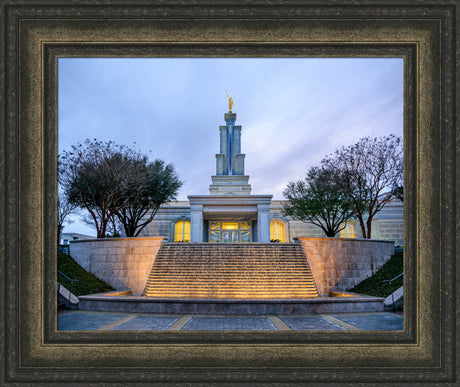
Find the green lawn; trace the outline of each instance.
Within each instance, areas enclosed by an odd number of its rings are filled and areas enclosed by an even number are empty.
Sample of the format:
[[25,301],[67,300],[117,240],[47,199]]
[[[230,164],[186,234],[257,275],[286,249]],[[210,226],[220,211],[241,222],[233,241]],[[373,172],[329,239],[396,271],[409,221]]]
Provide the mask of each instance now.
[[[58,252],[58,270],[65,274],[67,276],[73,279],[77,279],[80,282],[74,282],[72,289],[72,293],[78,296],[83,295],[105,292],[114,290],[111,286],[86,271],[68,255],[63,253]],[[63,286],[70,290],[70,281],[69,281],[61,276],[58,277]]]
[[376,273],[373,276],[366,279],[352,289],[349,289],[350,292],[354,292],[362,294],[380,297],[386,297],[403,285],[403,276],[393,282],[390,289],[389,283],[382,282],[385,280],[391,279],[403,272],[403,253],[395,253],[389,261]]

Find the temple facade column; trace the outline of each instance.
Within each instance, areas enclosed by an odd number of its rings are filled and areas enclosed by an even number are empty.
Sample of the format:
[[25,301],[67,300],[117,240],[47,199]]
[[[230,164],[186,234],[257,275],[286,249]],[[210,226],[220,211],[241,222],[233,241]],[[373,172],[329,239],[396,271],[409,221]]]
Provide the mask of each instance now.
[[233,149],[232,156],[232,175],[244,175],[244,161],[245,155],[241,153],[241,126],[233,126],[233,135],[232,142],[233,140],[232,151]]
[[203,205],[197,204],[192,204],[191,207],[191,229],[190,242],[203,242]]
[[220,153],[216,155],[216,175],[220,176],[229,174],[228,155],[228,139],[229,135],[227,126],[219,126],[220,136]]
[[270,243],[270,204],[258,204],[257,209],[258,207],[258,217],[257,221],[258,233],[258,242],[266,243]]

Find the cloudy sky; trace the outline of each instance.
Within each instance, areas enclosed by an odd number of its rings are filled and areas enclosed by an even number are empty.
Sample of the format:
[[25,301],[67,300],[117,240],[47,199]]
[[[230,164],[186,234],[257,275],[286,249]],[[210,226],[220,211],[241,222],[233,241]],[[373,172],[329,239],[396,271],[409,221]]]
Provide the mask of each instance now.
[[[245,172],[249,176],[253,194],[273,194],[274,199],[280,199],[287,182],[303,178],[308,168],[319,164],[322,158],[339,147],[354,144],[363,136],[403,135],[403,60],[399,58],[350,58],[346,59],[298,58],[281,59],[185,58],[128,59],[60,58],[59,63],[59,152],[87,139],[109,140],[137,148],[152,160],[159,158],[174,165],[184,184],[179,194],[179,200],[186,200],[188,195],[209,193],[208,189],[215,171],[215,154],[219,152],[219,125],[224,125],[224,114],[229,110],[225,90],[232,96],[234,103],[232,111],[238,115],[236,124],[242,126],[242,153],[246,153]],[[64,232],[76,232],[95,235],[95,230],[77,221],[65,227]]]

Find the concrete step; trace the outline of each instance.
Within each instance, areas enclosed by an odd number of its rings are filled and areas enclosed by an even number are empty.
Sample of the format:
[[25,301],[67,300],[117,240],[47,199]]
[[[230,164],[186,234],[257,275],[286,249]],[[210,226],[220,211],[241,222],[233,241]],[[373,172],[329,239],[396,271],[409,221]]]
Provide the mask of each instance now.
[[296,294],[312,293],[316,294],[316,290],[307,288],[304,289],[300,288],[291,289],[266,287],[262,288],[253,288],[249,287],[244,289],[226,288],[222,288],[218,287],[211,288],[199,287],[195,288],[181,287],[178,288],[174,287],[163,287],[159,288],[147,289],[152,292],[160,292],[176,294],[176,293],[185,292],[205,294],[210,292],[213,293],[239,293],[243,294],[258,293],[262,292],[268,294],[272,295],[279,292],[281,293]]
[[300,245],[294,244],[219,244],[194,243],[190,244],[166,244],[162,245],[154,263],[145,290],[144,295],[157,298],[166,297],[225,298],[285,298],[318,297],[318,292],[309,267]]
[[308,284],[298,284],[294,287],[284,286],[280,284],[248,284],[245,286],[234,286],[221,284],[217,285],[210,286],[205,283],[189,283],[191,284],[184,283],[179,285],[174,282],[168,284],[162,283],[151,285],[146,286],[146,289],[151,290],[158,289],[156,290],[169,288],[172,289],[231,289],[244,291],[250,289],[276,289],[289,291],[304,290],[316,290],[315,286]]
[[[251,284],[258,284],[262,285],[267,284],[278,284],[288,286],[294,284],[311,284],[312,277],[303,279],[303,281],[295,278],[293,278],[282,280],[275,278],[264,278],[256,280],[240,280],[236,279],[230,282],[226,280],[229,278],[221,279],[219,278],[212,281],[213,277],[208,277],[194,278],[191,277],[187,278],[183,278],[181,283],[185,283],[206,284],[212,283],[216,285],[223,286],[245,286]],[[164,278],[151,277],[151,283],[175,283],[178,281],[176,279],[163,277]],[[148,284],[146,287],[150,286]]]
[[312,284],[312,278],[300,279],[292,278],[284,280],[279,279],[275,278],[267,278],[257,279],[253,280],[249,278],[248,280],[242,280],[234,279],[234,281],[228,281],[228,278],[222,279],[218,278],[213,281],[211,277],[190,278],[184,278],[182,281],[178,282],[176,278],[161,278],[151,277],[152,281],[147,284],[146,287],[156,284],[179,283],[208,284],[212,284],[212,286],[229,286],[236,287],[240,286],[242,287],[252,285],[261,285],[268,284],[272,285],[276,284],[282,286],[291,286],[297,284],[299,285]]
[[162,298],[201,298],[205,299],[220,298],[225,298],[232,299],[230,298],[251,299],[281,299],[304,298],[314,298],[318,297],[317,293],[311,292],[299,292],[295,293],[291,292],[268,292],[264,293],[258,292],[221,292],[217,291],[213,292],[208,291],[206,292],[194,292],[186,291],[184,292],[178,291],[176,292],[159,292],[157,293],[153,292],[147,297]]
[[[213,268],[208,269],[210,270],[195,270],[191,269],[181,270],[158,270],[155,274],[162,275],[166,275],[168,276],[176,274],[179,275],[194,275],[198,274],[203,275],[209,274],[210,275],[219,275],[223,277],[235,276],[234,272],[226,268],[221,270]],[[240,273],[237,277],[241,278],[244,277],[250,277],[256,274],[258,277],[269,276],[274,276],[279,277],[279,274],[266,270],[265,271],[259,270],[259,271],[243,269],[247,271],[244,273]],[[304,275],[311,275],[307,270],[298,270],[294,271],[290,270],[284,270],[283,277],[291,275],[291,276]],[[233,271],[239,269],[234,267]]]
[[149,296],[156,296],[160,297],[164,295],[174,296],[182,296],[187,297],[187,295],[201,295],[204,297],[210,297],[215,294],[220,294],[222,297],[234,295],[238,295],[250,297],[264,296],[267,297],[279,298],[288,296],[291,297],[297,296],[301,297],[308,296],[317,296],[317,292],[314,290],[305,290],[287,291],[280,289],[246,289],[243,291],[238,291],[230,289],[178,289],[171,289],[148,289]]

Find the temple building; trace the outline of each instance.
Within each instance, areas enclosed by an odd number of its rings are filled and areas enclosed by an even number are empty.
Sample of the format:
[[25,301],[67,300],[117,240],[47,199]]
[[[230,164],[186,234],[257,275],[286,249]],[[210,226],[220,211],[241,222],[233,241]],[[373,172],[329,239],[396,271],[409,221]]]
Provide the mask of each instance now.
[[[324,232],[317,226],[283,216],[283,200],[272,200],[272,194],[251,194],[251,186],[249,182],[249,176],[245,174],[245,156],[241,151],[241,126],[235,125],[237,115],[231,111],[232,101],[229,97],[229,112],[225,114],[225,125],[219,127],[220,149],[216,156],[216,174],[211,177],[212,183],[209,187],[209,195],[188,195],[188,201],[177,201],[160,207],[152,223],[146,226],[140,236],[163,236],[168,242],[208,242],[212,243],[279,242],[294,242],[296,237],[325,237]],[[375,217],[372,225],[373,239],[393,240],[398,246],[403,244],[403,202],[395,201],[385,206]],[[340,238],[361,238],[358,221],[350,220],[339,234]]]

